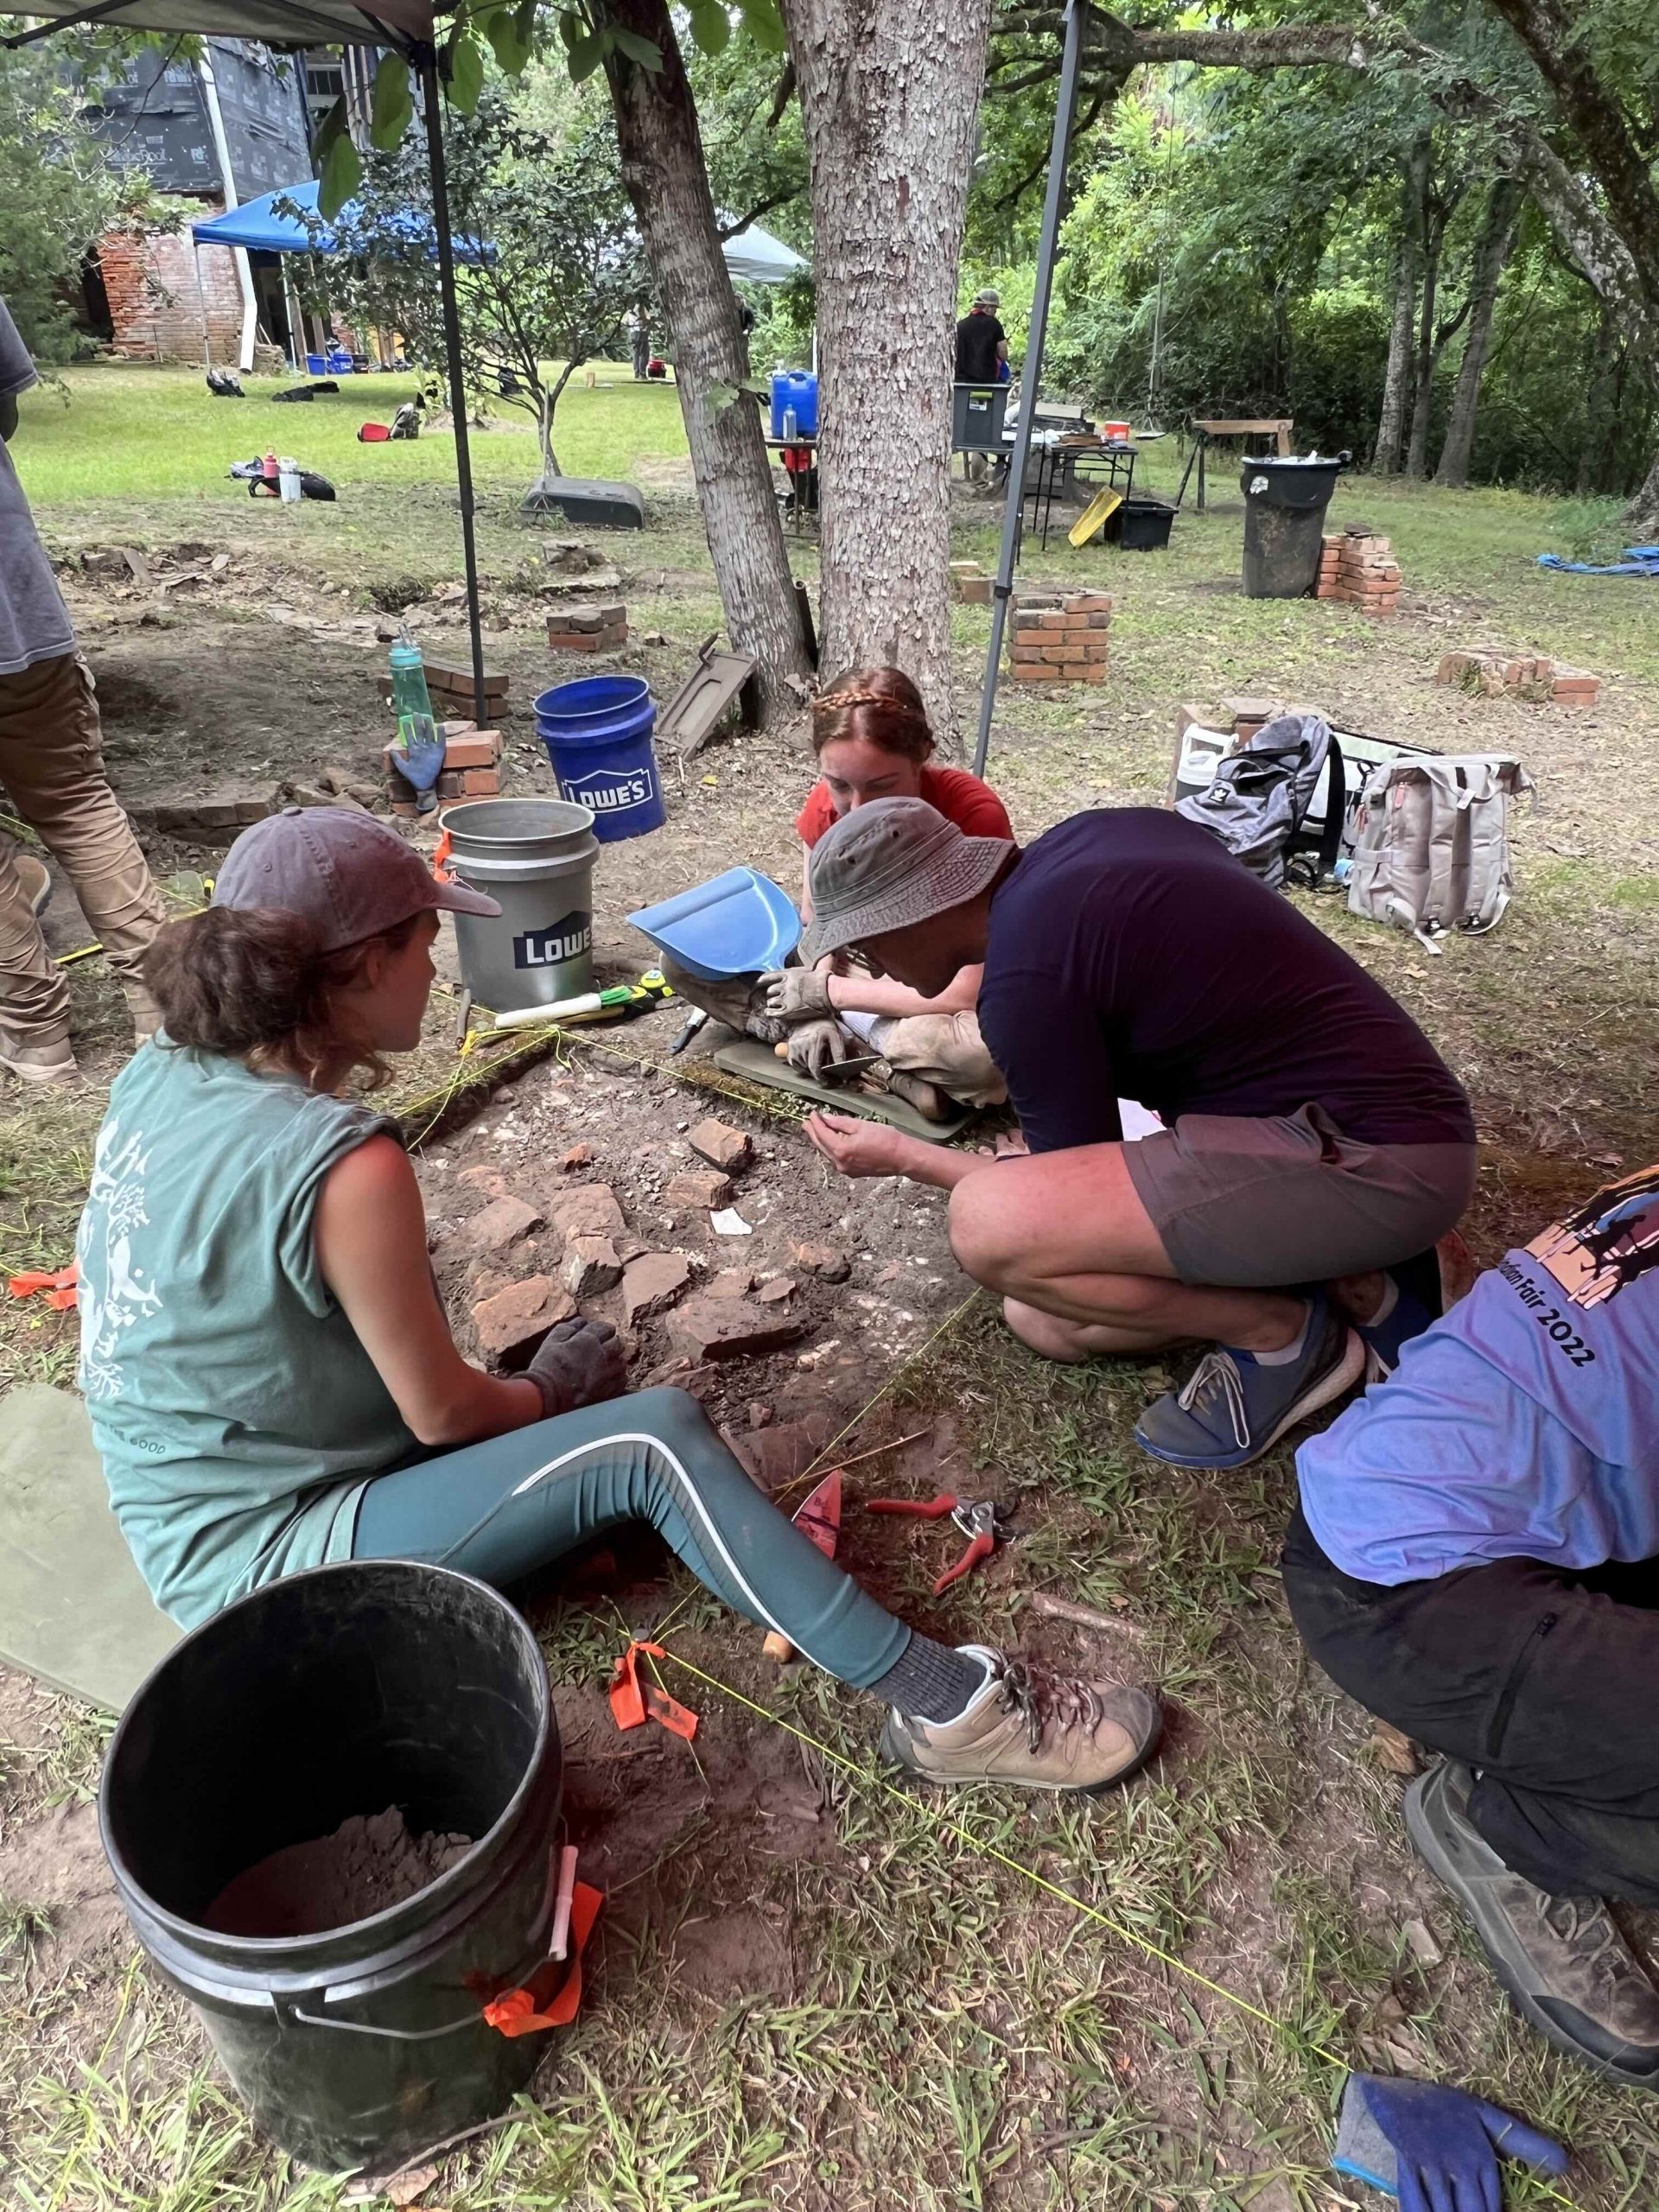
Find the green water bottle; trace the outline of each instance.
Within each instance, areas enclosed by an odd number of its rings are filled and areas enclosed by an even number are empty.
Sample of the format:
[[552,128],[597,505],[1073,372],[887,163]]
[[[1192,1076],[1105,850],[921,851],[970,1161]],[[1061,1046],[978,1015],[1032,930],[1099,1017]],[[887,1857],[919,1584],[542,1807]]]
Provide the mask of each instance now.
[[425,677],[421,648],[407,633],[390,648],[392,706],[397,726],[397,747],[403,755],[402,772],[415,790],[417,812],[427,813],[436,806],[435,785],[444,759],[444,742],[435,716]]

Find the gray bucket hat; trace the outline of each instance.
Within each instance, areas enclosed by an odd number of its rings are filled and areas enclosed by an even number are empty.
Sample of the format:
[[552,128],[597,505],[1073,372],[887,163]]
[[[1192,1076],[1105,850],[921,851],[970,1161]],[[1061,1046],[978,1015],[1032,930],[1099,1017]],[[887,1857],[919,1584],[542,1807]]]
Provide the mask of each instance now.
[[849,812],[831,826],[812,851],[809,880],[815,918],[802,939],[801,957],[809,965],[823,955],[918,923],[971,899],[989,885],[1018,848],[1009,840],[969,836],[920,798],[879,799]]

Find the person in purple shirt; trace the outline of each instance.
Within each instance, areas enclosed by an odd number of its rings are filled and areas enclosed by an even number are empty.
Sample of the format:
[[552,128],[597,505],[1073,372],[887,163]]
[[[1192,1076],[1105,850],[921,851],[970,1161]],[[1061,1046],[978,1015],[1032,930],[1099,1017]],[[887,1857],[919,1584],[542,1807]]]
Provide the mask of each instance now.
[[[813,849],[805,960],[855,947],[874,970],[931,993],[964,964],[984,963],[978,1007],[984,1039],[1017,1109],[1030,1155],[994,1163],[831,1114],[810,1118],[808,1135],[844,1173],[899,1173],[950,1189],[951,1246],[966,1272],[1001,1294],[1008,1325],[1038,1352],[1063,1361],[1154,1351],[1195,1337],[1212,1344],[1183,1387],[1147,1408],[1136,1433],[1148,1452],[1180,1466],[1230,1468],[1253,1460],[1298,1421],[1344,1394],[1368,1364],[1382,1372],[1439,1305],[1433,1246],[1459,1219],[1474,1184],[1475,1137],[1467,1097],[1419,1029],[1380,984],[1286,899],[1252,875],[1204,829],[1158,809],[1100,810],[1065,821],[1023,853],[1005,839],[967,836],[921,800],[884,800],[843,817]],[[1138,1099],[1166,1124],[1154,1135],[1124,1141],[1119,1096]]]
[[1659,1739],[1652,1720],[1659,1684],[1659,1165],[1614,1184],[1480,1277],[1469,1296],[1403,1348],[1395,1374],[1298,1452],[1300,1500],[1282,1556],[1284,1586],[1299,1632],[1325,1673],[1367,1707],[1444,1757],[1408,1791],[1404,1815],[1414,1846],[1469,1911],[1496,1973],[1524,2016],[1554,2044],[1628,2085],[1659,2091],[1659,1999],[1603,1900],[1659,1906]]

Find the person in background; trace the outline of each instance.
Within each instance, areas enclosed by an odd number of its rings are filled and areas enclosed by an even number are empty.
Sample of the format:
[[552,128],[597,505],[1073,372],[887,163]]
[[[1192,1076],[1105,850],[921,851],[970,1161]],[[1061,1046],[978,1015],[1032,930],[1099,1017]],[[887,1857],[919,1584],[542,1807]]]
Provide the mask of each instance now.
[[[1072,817],[1027,847],[965,834],[919,798],[878,800],[834,825],[811,855],[812,922],[802,957],[856,948],[869,965],[926,995],[944,990],[963,966],[980,963],[979,1026],[1019,1116],[1030,1154],[994,1163],[833,1114],[809,1117],[808,1136],[846,1174],[892,1174],[950,1189],[951,1248],[967,1274],[1002,1294],[1007,1325],[1036,1351],[1062,1360],[1154,1351],[1193,1337],[1212,1343],[1185,1383],[1144,1410],[1135,1433],[1148,1452],[1179,1466],[1227,1468],[1249,1464],[1293,1426],[1344,1395],[1370,1363],[1384,1370],[1440,1306],[1434,1245],[1455,1226],[1473,1188],[1477,1154],[1469,1100],[1410,1017],[1357,963],[1198,826],[1157,808],[1101,809]],[[1119,1096],[1141,1103],[1166,1126],[1126,1142]]]
[[[998,317],[1000,297],[995,289],[986,288],[978,293],[969,312],[957,325],[955,354],[955,381],[980,384],[1007,382],[1011,375],[1007,336]],[[986,478],[991,456],[984,452],[969,451],[963,455],[968,480],[978,483]]]
[[1300,1498],[1282,1554],[1283,1588],[1303,1643],[1325,1672],[1369,1710],[1442,1756],[1406,1793],[1405,1823],[1415,1849],[1467,1911],[1498,1979],[1532,2026],[1557,2047],[1626,2086],[1659,2091],[1659,1997],[1604,1900],[1659,1907],[1659,1744],[1651,1720],[1659,1669],[1659,1165],[1611,1185],[1480,1277],[1469,1294],[1403,1349],[1395,1374],[1298,1451]]
[[[0,777],[15,811],[38,836],[70,880],[84,915],[125,993],[140,1043],[156,1026],[156,1008],[142,978],[142,957],[165,918],[162,904],[129,822],[105,776],[93,684],[7,448],[18,425],[17,397],[37,382],[35,370],[3,300],[0,300]],[[36,880],[24,883],[9,843],[0,842],[0,1064],[27,1084],[73,1083],[80,1076],[70,1039],[68,989],[35,918],[42,893]]]
[[710,1590],[833,1675],[885,1702],[887,1756],[927,1778],[1090,1792],[1128,1777],[1156,1746],[1161,1714],[1154,1692],[1068,1677],[982,1646],[949,1647],[912,1631],[842,1573],[755,1487],[692,1395],[661,1388],[624,1397],[626,1355],[608,1323],[571,1318],[548,1332],[521,1374],[488,1375],[456,1349],[428,1260],[428,1226],[415,1172],[389,1121],[341,1094],[353,1076],[385,1079],[385,1058],[419,1043],[441,910],[499,916],[497,902],[462,885],[441,882],[388,824],[364,816],[292,807],[244,832],[226,858],[209,908],[162,930],[146,962],[165,1022],[114,1083],[79,1231],[81,1385],[118,1523],[155,1600],[188,1628],[253,1588],[327,1560],[384,1557],[448,1564],[511,1588],[623,1522],[648,1521]]
[[632,377],[634,380],[646,380],[651,356],[650,321],[648,310],[641,302],[631,310],[626,321],[630,346]]
[[955,381],[982,384],[1001,381],[1009,359],[1006,333],[997,316],[1001,296],[994,289],[987,288],[978,292],[967,315],[959,320],[956,330]]

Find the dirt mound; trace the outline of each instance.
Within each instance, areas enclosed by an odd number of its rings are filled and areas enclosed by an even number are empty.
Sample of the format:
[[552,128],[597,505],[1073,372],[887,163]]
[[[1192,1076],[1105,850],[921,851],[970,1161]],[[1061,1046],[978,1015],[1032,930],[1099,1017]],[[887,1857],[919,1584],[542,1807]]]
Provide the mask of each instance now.
[[394,1807],[373,1815],[353,1815],[328,1836],[286,1847],[239,1873],[215,1898],[204,1917],[206,1925],[220,1933],[249,1937],[275,1937],[324,1932],[385,1910],[433,1883],[470,1850],[473,1839],[455,1834],[409,1832],[401,1809]]

